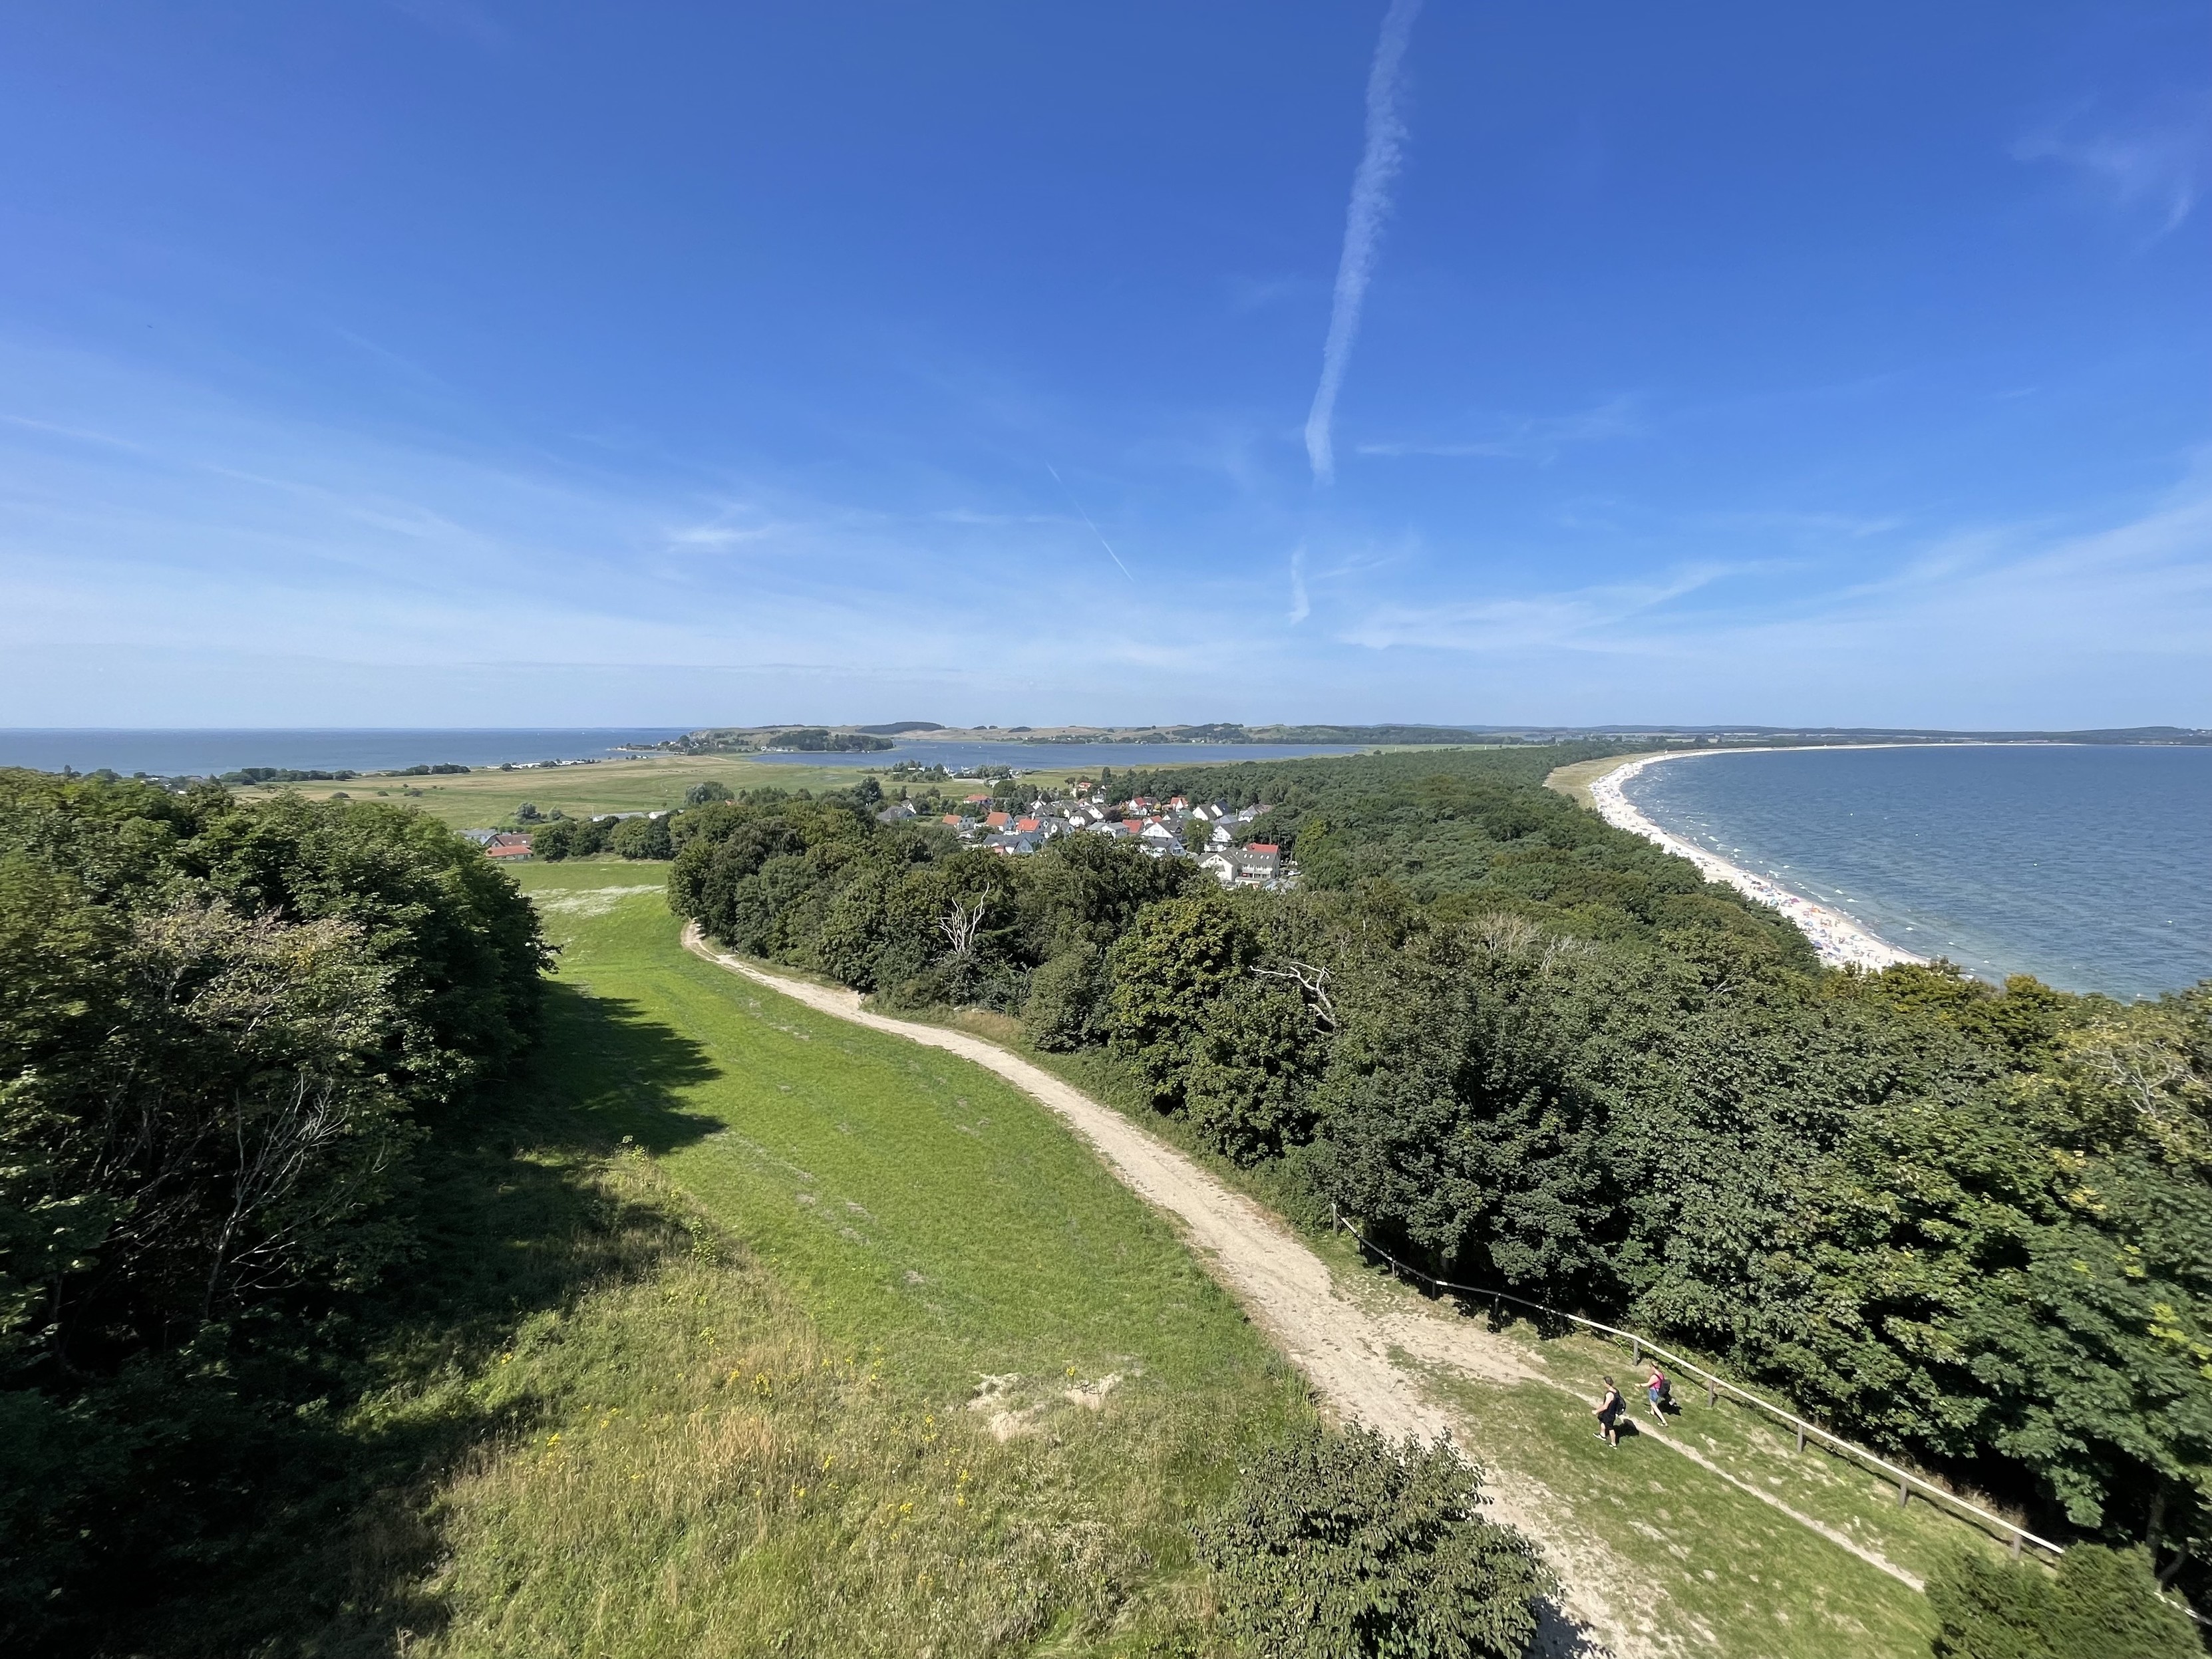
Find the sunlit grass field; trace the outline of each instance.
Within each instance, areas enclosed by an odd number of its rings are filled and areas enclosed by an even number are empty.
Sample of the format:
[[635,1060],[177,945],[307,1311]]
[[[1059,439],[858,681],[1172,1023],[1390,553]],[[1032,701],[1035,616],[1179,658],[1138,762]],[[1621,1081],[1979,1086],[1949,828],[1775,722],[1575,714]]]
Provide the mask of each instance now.
[[[492,768],[447,776],[363,777],[337,783],[305,783],[236,791],[244,799],[257,799],[289,788],[317,799],[341,791],[354,798],[405,802],[456,828],[491,827],[507,823],[526,802],[548,815],[556,808],[571,817],[672,809],[681,805],[686,791],[697,783],[717,781],[735,792],[763,787],[822,791],[853,787],[868,773],[868,766],[811,764],[802,759],[771,760],[740,756],[662,756],[586,765],[503,771]],[[1079,773],[1063,768],[1036,772],[1037,782],[1056,786]],[[895,795],[899,782],[877,766],[884,787]],[[978,781],[963,787],[980,790],[989,787]],[[961,789],[961,780],[939,787]]]
[[[1304,1388],[1168,1231],[1045,1110],[978,1067],[814,1013],[684,952],[659,890],[665,866],[596,860],[520,870],[562,954],[536,1089],[545,1147],[519,1158],[589,1196],[583,1215],[477,1241],[486,1273],[549,1276],[573,1291],[532,1298],[465,1353],[425,1354],[359,1414],[354,1431],[402,1441],[457,1421],[477,1426],[432,1479],[367,1516],[344,1546],[361,1594],[318,1650],[387,1651],[447,1655],[1215,1653],[1207,1583],[1188,1545],[1188,1517],[1224,1494],[1244,1453],[1311,1413]],[[1592,1437],[1583,1396],[1609,1370],[1633,1391],[1625,1352],[1510,1327],[1547,1380],[1510,1386],[1437,1376],[1468,1426],[1466,1449],[1508,1481],[1540,1484],[1626,1574],[1656,1650],[1780,1659],[1925,1655],[1929,1620],[1917,1593],[1648,1436],[1608,1451]],[[1970,1533],[1920,1501],[1900,1511],[1893,1489],[1732,1407],[1686,1393],[1672,1430],[1718,1467],[1922,1576]],[[1362,1264],[1346,1239],[1312,1234],[1352,1295],[1407,1296]],[[1116,1079],[1096,1056],[1038,1056],[1111,1100]],[[1297,1192],[1261,1194],[1296,1213]]]
[[[1311,1414],[1304,1389],[1166,1229],[1042,1109],[976,1067],[822,1018],[687,956],[653,884],[665,866],[591,863],[523,871],[563,955],[539,1077],[550,1102],[600,1154],[591,1179],[660,1243],[571,1300],[521,1319],[497,1352],[395,1389],[370,1409],[391,1430],[459,1408],[507,1422],[423,1496],[440,1560],[403,1597],[422,1610],[408,1653],[640,1655],[1209,1652],[1207,1586],[1184,1531],[1188,1515],[1224,1493],[1242,1454]],[[381,1531],[360,1540],[356,1575],[375,1579]],[[559,1249],[559,1241],[516,1239],[511,1249]]]

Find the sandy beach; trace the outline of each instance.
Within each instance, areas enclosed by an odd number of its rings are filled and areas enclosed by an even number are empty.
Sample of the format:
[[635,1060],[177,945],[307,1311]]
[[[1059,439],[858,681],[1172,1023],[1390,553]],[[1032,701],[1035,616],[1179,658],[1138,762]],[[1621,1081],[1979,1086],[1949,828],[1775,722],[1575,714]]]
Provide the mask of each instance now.
[[1928,958],[1894,947],[1843,913],[1815,902],[1769,878],[1752,873],[1710,852],[1669,834],[1644,816],[1626,799],[1622,787],[1647,767],[1664,762],[1698,758],[1700,754],[1760,750],[1697,751],[1649,756],[1629,761],[1599,777],[1589,786],[1592,802],[1605,821],[1647,838],[1668,852],[1692,862],[1708,879],[1723,882],[1758,902],[1779,910],[1805,933],[1823,962],[1834,966],[1856,965],[1870,971],[1902,963],[1925,963]]

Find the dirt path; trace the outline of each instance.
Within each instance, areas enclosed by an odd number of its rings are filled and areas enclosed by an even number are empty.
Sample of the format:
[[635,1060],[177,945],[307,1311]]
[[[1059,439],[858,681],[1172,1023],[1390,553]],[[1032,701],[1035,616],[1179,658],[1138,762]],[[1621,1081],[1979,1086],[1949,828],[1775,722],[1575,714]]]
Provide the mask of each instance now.
[[[895,1019],[863,1010],[858,994],[787,977],[714,950],[687,927],[684,944],[696,954],[828,1015],[956,1054],[1006,1079],[1059,1115],[1096,1149],[1118,1179],[1149,1203],[1173,1216],[1210,1271],[1307,1376],[1332,1411],[1393,1437],[1468,1436],[1398,1354],[1504,1383],[1537,1376],[1512,1346],[1461,1320],[1385,1297],[1346,1298],[1335,1285],[1328,1266],[1273,1214],[1225,1186],[1185,1156],[1051,1073],[987,1041],[959,1031]],[[1660,1634],[1656,1596],[1627,1564],[1573,1524],[1555,1496],[1521,1477],[1502,1484],[1494,1475],[1487,1488],[1496,1516],[1539,1541],[1565,1588],[1564,1617],[1547,1626],[1538,1650],[1547,1656],[1644,1659],[1673,1648]]]

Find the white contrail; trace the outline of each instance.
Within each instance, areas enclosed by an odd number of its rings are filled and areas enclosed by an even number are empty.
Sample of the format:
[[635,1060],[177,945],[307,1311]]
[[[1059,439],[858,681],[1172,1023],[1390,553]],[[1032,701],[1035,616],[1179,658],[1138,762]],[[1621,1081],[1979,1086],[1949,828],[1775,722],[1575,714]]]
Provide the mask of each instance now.
[[1334,482],[1333,412],[1358,329],[1363,300],[1379,250],[1382,227],[1389,210],[1389,190],[1401,166],[1406,130],[1396,109],[1400,69],[1421,0],[1391,0],[1376,49],[1367,88],[1364,149],[1353,182],[1319,383],[1305,428],[1305,441],[1315,481],[1323,484]]
[[1054,467],[1048,462],[1048,471],[1060,485],[1070,501],[1125,576],[1133,582],[1133,576],[1078,501]]

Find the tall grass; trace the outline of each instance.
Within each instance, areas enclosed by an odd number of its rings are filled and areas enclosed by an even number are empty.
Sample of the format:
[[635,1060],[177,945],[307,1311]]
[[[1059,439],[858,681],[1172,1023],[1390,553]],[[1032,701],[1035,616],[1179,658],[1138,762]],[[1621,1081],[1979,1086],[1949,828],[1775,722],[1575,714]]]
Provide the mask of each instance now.
[[678,948],[672,919],[616,871],[555,866],[529,872],[566,951],[531,1106],[447,1202],[453,1229],[425,1257],[422,1315],[380,1348],[380,1384],[358,1398],[338,1428],[379,1473],[380,1489],[305,1556],[286,1591],[300,1601],[270,1652],[610,1656],[1202,1654],[1220,1651],[1187,1522],[1222,1499],[1252,1450],[1313,1415],[1304,1387],[1154,1217],[1046,1113],[985,1073],[752,994]]
[[[981,1411],[938,1408],[907,1395],[866,1362],[832,1349],[764,1270],[698,1221],[678,1233],[679,1200],[642,1158],[613,1159],[601,1176],[634,1215],[647,1197],[667,1212],[668,1250],[653,1268],[529,1318],[476,1374],[378,1401],[368,1413],[390,1420],[449,1408],[452,1389],[514,1423],[436,1486],[428,1509],[444,1556],[417,1591],[436,1621],[399,1644],[408,1654],[984,1655],[1024,1650],[1049,1633],[1074,1652],[1205,1651],[1209,1602],[1182,1523],[1236,1465],[1237,1425],[1222,1420],[1218,1401],[1152,1398],[1127,1406],[1110,1394],[1096,1411],[1042,1388]],[[380,1533],[363,1529],[356,1574],[374,1580]],[[987,1418],[1016,1409],[1024,1432],[1002,1442]]]

